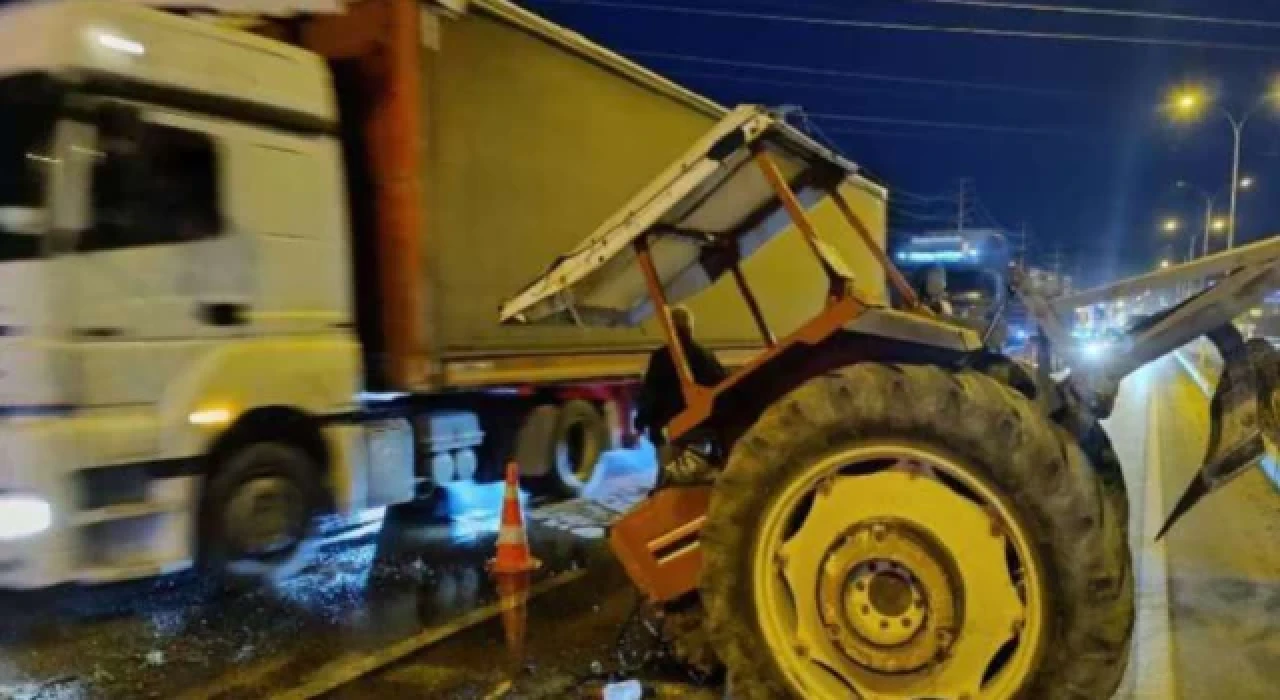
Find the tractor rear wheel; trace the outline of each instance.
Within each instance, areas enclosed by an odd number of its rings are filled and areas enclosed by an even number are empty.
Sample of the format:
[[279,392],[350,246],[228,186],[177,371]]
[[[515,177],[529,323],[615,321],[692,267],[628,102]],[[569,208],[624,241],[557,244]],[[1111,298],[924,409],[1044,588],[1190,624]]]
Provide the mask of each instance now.
[[726,666],[734,698],[986,698],[1089,699],[1110,697],[1122,678],[1135,614],[1122,481],[1101,477],[1070,436],[1041,417],[1024,397],[981,374],[928,367],[864,364],[809,381],[773,405],[737,443],[715,490],[703,536],[704,562],[701,589],[711,643]]

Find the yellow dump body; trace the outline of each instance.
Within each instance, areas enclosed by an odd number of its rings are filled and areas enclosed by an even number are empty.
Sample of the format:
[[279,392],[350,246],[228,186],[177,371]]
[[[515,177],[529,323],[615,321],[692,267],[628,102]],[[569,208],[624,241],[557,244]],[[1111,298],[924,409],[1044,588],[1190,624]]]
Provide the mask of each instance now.
[[[404,148],[421,155],[421,211],[403,211],[405,188],[395,182],[380,182],[377,195],[402,208],[398,215],[379,217],[379,282],[362,284],[382,297],[369,306],[382,315],[380,336],[365,341],[387,350],[373,360],[399,369],[390,373],[404,390],[634,376],[643,370],[648,351],[662,342],[658,328],[565,328],[499,325],[498,306],[508,296],[538,276],[564,251],[570,250],[680,156],[727,113],[725,109],[505,0],[475,0],[459,15],[422,14],[419,72],[411,90],[385,91],[380,98],[391,104],[408,93],[422,92],[419,113],[403,104],[370,112],[373,148]],[[799,236],[783,234],[745,263],[745,271],[775,332],[783,334],[820,309],[826,291],[824,278]],[[701,339],[720,350],[759,348],[758,332],[731,279],[692,300]],[[823,205],[813,215],[820,229],[847,258],[868,298],[884,298],[882,271],[854,239],[833,208]],[[883,245],[886,193],[872,182],[856,180],[845,189],[852,204]],[[405,164],[400,153],[371,153],[374,180]],[[385,141],[386,130],[418,123],[423,133]],[[386,280],[417,279],[412,295]],[[405,245],[406,225],[421,229],[410,245]],[[349,33],[341,29],[325,41],[340,44]],[[395,7],[396,0],[364,0]],[[376,20],[366,23],[376,38]],[[418,261],[405,260],[405,249]]]

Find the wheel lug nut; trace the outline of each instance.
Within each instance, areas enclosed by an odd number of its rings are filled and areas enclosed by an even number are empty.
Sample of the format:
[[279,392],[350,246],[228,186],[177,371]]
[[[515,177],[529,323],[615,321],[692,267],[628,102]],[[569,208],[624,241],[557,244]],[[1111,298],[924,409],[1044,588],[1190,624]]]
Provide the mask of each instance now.
[[887,536],[887,528],[882,524],[877,524],[872,527],[872,535],[877,542],[883,542]]
[[944,651],[952,645],[953,641],[953,633],[948,629],[943,628],[937,631],[937,641],[940,648]]

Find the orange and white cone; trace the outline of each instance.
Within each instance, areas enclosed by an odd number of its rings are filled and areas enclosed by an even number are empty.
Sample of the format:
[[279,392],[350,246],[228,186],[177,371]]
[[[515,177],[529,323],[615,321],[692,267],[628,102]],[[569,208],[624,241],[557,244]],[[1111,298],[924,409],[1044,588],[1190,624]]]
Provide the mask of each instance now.
[[504,632],[513,663],[517,667],[522,663],[527,615],[526,605],[530,584],[531,574],[541,566],[540,562],[532,557],[529,546],[519,496],[519,466],[514,462],[509,462],[506,472],[506,488],[503,503],[495,558],[489,561],[488,566],[497,588]]

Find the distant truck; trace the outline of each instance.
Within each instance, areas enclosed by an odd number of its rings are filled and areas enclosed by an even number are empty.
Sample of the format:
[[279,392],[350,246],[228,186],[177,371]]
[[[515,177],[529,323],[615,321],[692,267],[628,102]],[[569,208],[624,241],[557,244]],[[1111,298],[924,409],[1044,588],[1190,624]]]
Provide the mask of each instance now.
[[[524,474],[572,494],[590,480],[596,456],[629,427],[631,392],[661,336],[653,327],[500,327],[494,313],[512,286],[539,276],[549,261],[627,201],[727,112],[719,106],[503,0],[458,3],[376,0],[348,3],[344,14],[245,22],[250,31],[116,1],[7,4],[0,15],[0,100],[3,116],[0,188],[0,589],[117,581],[199,566],[220,577],[257,582],[298,568],[321,516],[344,517],[421,498],[440,482],[490,479],[503,460],[517,458]],[[802,322],[814,310],[804,290],[822,283],[786,243],[769,242],[743,268],[781,324]],[[731,288],[713,289],[694,304],[699,336],[733,366],[761,345],[754,323]],[[845,194],[883,245],[886,191],[855,177]],[[878,265],[853,270],[868,290],[885,287]],[[853,241],[829,241],[860,265]]]
[[948,299],[955,317],[981,332],[994,321],[998,324],[993,331],[992,342],[1000,347],[1008,335],[1007,318],[996,318],[997,312],[1009,297],[1006,275],[1012,257],[1007,239],[1001,232],[989,229],[960,230],[927,232],[902,237],[894,248],[893,257],[896,264],[922,293],[929,270],[940,267],[945,271]]

